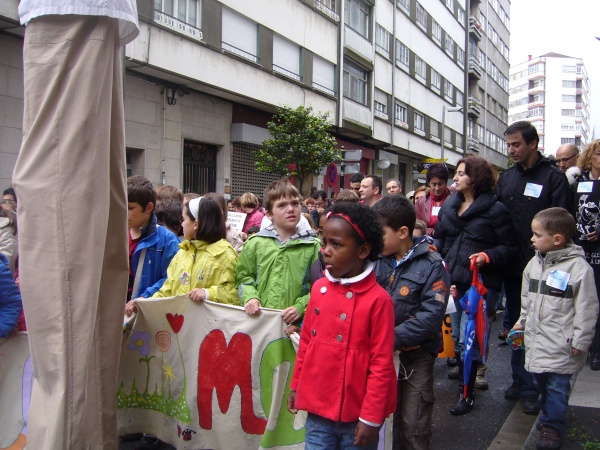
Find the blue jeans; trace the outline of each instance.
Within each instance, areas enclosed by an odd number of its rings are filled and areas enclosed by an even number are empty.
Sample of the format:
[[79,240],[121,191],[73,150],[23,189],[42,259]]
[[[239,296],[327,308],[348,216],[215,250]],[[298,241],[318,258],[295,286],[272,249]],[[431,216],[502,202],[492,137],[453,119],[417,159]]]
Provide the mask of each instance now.
[[361,447],[354,445],[355,436],[355,432],[358,421],[352,422],[339,422],[333,421],[312,413],[308,413],[308,415],[305,426],[305,450],[343,450],[348,449],[377,450],[378,446],[378,440],[367,446]]
[[540,409],[541,407],[540,422],[544,425],[550,427],[558,431],[560,436],[564,436],[566,430],[565,421],[565,414],[568,408],[568,401],[570,389],[570,374],[545,373],[533,374],[535,383],[540,393]]

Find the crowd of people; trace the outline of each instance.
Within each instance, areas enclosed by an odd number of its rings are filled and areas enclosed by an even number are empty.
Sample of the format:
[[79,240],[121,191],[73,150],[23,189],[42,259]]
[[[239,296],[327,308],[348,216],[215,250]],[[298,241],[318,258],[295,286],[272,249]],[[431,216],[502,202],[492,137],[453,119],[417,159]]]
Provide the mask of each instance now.
[[[404,196],[399,179],[382,180],[376,175],[353,174],[349,188],[329,199],[325,191],[314,188],[306,198],[287,180],[272,182],[260,196],[249,192],[228,201],[219,193],[185,194],[175,186],[154,187],[144,176],[127,178],[129,279],[127,292],[122,292],[124,311],[131,316],[142,299],[187,295],[192,302],[210,301],[242,306],[248,315],[259,315],[261,307],[280,310],[287,334],[300,333],[300,343],[287,406],[290,412],[307,411],[306,448],[377,448],[379,428],[393,412],[393,449],[425,449],[430,448],[434,399],[433,388],[433,365],[443,347],[441,330],[448,303],[454,301],[457,310],[451,316],[455,356],[448,359],[449,377],[459,379],[460,395],[451,415],[467,415],[474,406],[474,389],[487,389],[486,370],[478,343],[474,343],[475,363],[464,377],[466,325],[469,318],[459,302],[471,285],[473,268],[477,269],[487,290],[484,298],[489,318],[493,320],[505,297],[502,339],[510,338],[511,333],[524,332],[525,349],[514,349],[511,360],[512,384],[505,390],[505,399],[522,399],[523,413],[541,415],[539,449],[559,449],[564,435],[570,376],[580,370],[588,357],[592,370],[600,370],[600,334],[598,330],[598,288],[600,281],[600,243],[596,229],[600,215],[600,141],[592,141],[579,156],[577,147],[558,150],[558,165],[538,152],[538,134],[530,122],[515,122],[505,132],[512,167],[500,174],[483,158],[469,155],[458,161],[451,186],[449,169],[441,162],[427,168],[426,185]],[[0,219],[0,339],[26,327],[22,313],[18,265],[17,193],[10,187],[4,191]],[[227,219],[229,211],[246,214],[241,230],[231,225]],[[393,360],[394,351],[399,352],[400,364],[396,373]]]

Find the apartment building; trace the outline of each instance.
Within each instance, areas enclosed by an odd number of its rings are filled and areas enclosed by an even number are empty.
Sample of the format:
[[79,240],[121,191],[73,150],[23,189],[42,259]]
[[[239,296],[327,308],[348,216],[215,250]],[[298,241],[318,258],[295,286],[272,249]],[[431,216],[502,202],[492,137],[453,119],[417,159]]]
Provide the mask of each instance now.
[[[141,35],[124,49],[125,72],[124,85],[128,173],[144,175],[156,184],[173,184],[195,193],[215,190],[234,196],[246,191],[261,192],[274,176],[255,171],[253,151],[268,137],[266,125],[278,105],[305,105],[330,114],[333,134],[345,150],[362,150],[361,171],[400,179],[406,192],[423,180],[420,163],[424,158],[445,158],[451,167],[467,151],[479,153],[499,167],[507,166],[501,147],[484,141],[487,129],[501,137],[502,90],[499,75],[507,67],[496,60],[498,48],[483,50],[494,63],[480,66],[478,82],[472,82],[469,67],[472,10],[483,6],[472,0],[468,12],[466,0],[221,0],[137,0]],[[17,0],[9,0],[0,7],[0,149],[0,185],[8,186],[20,146],[23,90],[21,63],[24,28],[18,25]],[[484,0],[486,10],[509,0]],[[501,14],[492,13],[490,23],[502,22]],[[325,180],[316,176],[312,184],[321,188]],[[502,29],[502,42],[509,42]],[[472,115],[478,106],[479,118]],[[472,146],[475,138],[482,143]]]
[[582,59],[555,53],[549,53],[538,57],[529,57],[527,61],[514,65],[510,70],[509,121],[528,120],[536,127],[540,138],[539,149],[546,154],[554,154],[560,145],[572,143],[582,149],[590,140],[590,82]]

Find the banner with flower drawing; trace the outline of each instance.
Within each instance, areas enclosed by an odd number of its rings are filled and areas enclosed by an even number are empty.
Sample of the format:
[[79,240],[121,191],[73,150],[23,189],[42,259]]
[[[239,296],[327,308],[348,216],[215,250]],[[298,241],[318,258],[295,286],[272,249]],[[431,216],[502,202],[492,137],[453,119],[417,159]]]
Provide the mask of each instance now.
[[279,311],[264,310],[257,316],[249,316],[239,307],[206,302],[194,303],[185,296],[168,299],[139,301],[137,316],[132,328],[124,337],[119,375],[120,383],[117,395],[120,433],[142,432],[151,433],[179,449],[216,449],[303,448],[305,415],[293,416],[286,409],[289,384],[295,362],[295,349],[284,333],[284,324]]

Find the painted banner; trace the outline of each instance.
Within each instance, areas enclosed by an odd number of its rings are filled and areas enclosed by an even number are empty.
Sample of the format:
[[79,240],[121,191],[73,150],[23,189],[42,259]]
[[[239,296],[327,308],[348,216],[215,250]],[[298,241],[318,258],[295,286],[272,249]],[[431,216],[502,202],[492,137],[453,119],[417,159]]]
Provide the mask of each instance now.
[[[303,449],[305,413],[292,414],[287,411],[287,400],[296,353],[293,343],[284,333],[285,326],[280,311],[264,309],[256,316],[247,315],[242,307],[205,302],[193,303],[186,295],[168,299],[139,301],[137,317],[131,331],[126,333],[122,349],[118,395],[119,433],[148,432],[179,449],[219,449],[236,450],[259,449]],[[379,449],[391,448],[391,426],[382,427]]]

